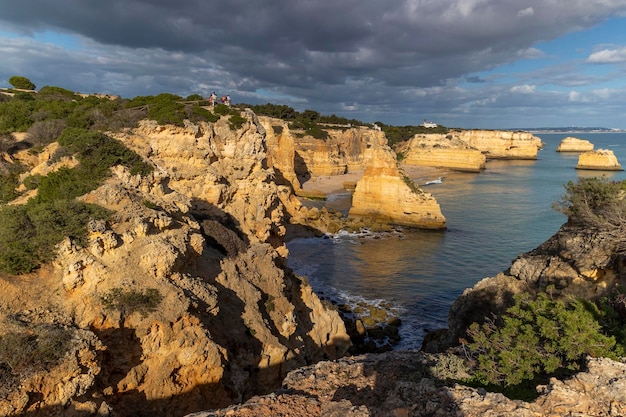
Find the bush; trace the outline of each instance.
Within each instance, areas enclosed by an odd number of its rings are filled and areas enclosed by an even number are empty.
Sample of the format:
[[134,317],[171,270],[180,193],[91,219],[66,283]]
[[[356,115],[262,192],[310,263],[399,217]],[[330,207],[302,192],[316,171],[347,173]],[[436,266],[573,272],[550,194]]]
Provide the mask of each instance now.
[[16,190],[19,184],[19,174],[24,170],[22,166],[18,164],[7,164],[5,167],[3,163],[0,167],[0,204],[4,204],[16,198],[19,194]]
[[481,383],[509,386],[516,385],[539,376],[552,375],[559,372],[578,370],[585,356],[616,358],[623,353],[621,347],[616,348],[616,339],[600,333],[602,328],[598,320],[602,313],[591,303],[577,299],[567,302],[552,299],[547,293],[540,293],[534,301],[528,293],[515,296],[515,304],[502,316],[503,324],[498,326],[493,320],[480,325],[474,322],[467,331],[473,341],[468,345],[479,361],[474,375]]
[[100,207],[83,203],[73,200],[62,199],[43,202],[32,198],[25,206],[4,206],[0,208],[0,270],[13,274],[19,274],[31,272],[44,263],[53,259],[56,255],[55,246],[65,238],[70,237],[80,244],[85,244],[86,232],[86,226],[90,219],[105,219],[110,215],[108,211]]
[[228,120],[228,123],[231,130],[237,130],[241,128],[246,121],[247,123],[247,119],[238,114],[234,114],[236,115],[231,115]]
[[48,325],[30,326],[22,331],[10,332],[0,336],[0,395],[5,396],[11,388],[19,383],[19,381],[37,372],[48,370],[59,362],[70,349],[72,333],[68,330]]
[[8,133],[3,133],[5,134],[0,134],[0,153],[6,153],[10,152],[10,151],[15,144],[15,140],[13,136],[12,135]]
[[215,114],[208,110],[202,107],[194,106],[192,108],[189,116],[190,120],[195,122],[200,120],[209,122],[214,123],[218,121],[220,117],[219,115]]
[[133,151],[127,148],[123,143],[104,134],[99,132],[94,132],[78,128],[67,128],[58,139],[59,144],[72,152],[77,154],[77,157],[81,163],[77,168],[84,177],[93,181],[94,188],[98,186],[100,181],[110,175],[109,168],[116,165],[122,165],[127,167],[133,175],[137,174],[146,175],[154,169],[137,154]]
[[34,101],[26,101],[13,99],[9,101],[0,103],[0,133],[23,132],[27,130],[32,124],[31,115],[34,108]]
[[18,89],[33,90],[36,88],[36,85],[29,80],[28,78],[21,76],[11,76],[8,81],[13,87]]
[[554,203],[554,208],[566,215],[571,223],[587,226],[598,227],[621,228],[626,226],[626,203],[624,196],[625,182],[615,182],[604,177],[580,178],[577,183],[570,181],[565,185],[565,193],[558,202]]
[[162,300],[162,296],[157,289],[149,288],[144,291],[131,290],[127,290],[117,287],[111,290],[101,297],[101,301],[106,309],[115,310],[120,311],[123,315],[137,312],[141,313],[144,317],[156,310]]
[[48,119],[36,122],[27,130],[26,140],[34,146],[45,146],[57,140],[57,138],[63,131],[67,125],[66,120],[56,119]]

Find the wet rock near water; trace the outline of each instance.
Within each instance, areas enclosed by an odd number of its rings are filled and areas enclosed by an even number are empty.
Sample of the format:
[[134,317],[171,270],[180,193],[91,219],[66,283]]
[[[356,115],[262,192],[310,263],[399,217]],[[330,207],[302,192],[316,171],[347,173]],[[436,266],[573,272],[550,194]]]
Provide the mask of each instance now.
[[353,343],[350,353],[354,354],[383,352],[391,350],[400,340],[399,329],[401,324],[401,320],[398,316],[397,309],[391,303],[385,302],[374,304],[361,301],[355,305],[343,304],[338,306],[338,310],[346,325],[346,329]]

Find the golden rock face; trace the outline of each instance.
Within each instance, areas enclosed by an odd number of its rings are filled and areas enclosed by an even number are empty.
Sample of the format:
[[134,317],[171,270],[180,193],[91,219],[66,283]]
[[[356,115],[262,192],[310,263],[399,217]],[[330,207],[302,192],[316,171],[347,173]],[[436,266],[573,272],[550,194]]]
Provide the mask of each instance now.
[[560,143],[557,148],[557,152],[582,152],[593,151],[594,145],[589,141],[584,139],[580,139],[572,137],[565,137]]
[[365,170],[363,176],[357,183],[349,215],[351,217],[371,217],[389,221],[393,223],[431,229],[445,229],[446,220],[436,199],[430,194],[418,188],[402,171],[398,166],[393,152],[389,147],[385,146],[368,150],[370,163]]
[[575,169],[586,170],[622,171],[623,170],[616,157],[613,151],[605,149],[599,149],[595,151],[582,152],[579,156],[578,163]]

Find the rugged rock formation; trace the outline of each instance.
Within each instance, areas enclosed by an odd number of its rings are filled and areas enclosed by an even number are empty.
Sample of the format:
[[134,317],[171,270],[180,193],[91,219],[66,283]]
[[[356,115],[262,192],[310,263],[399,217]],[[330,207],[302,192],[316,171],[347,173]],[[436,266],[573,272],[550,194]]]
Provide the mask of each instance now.
[[366,158],[370,161],[364,172],[363,177],[358,181],[353,197],[349,217],[365,217],[395,224],[412,226],[430,229],[444,229],[446,221],[435,198],[430,194],[425,192],[415,185],[399,167],[393,151],[388,146],[368,148]]
[[452,135],[442,134],[417,134],[408,141],[402,143],[395,150],[403,156],[402,162],[408,165],[446,168],[460,171],[475,172],[485,169],[486,159],[485,155],[480,151],[471,147],[465,142]]
[[[136,129],[117,136],[120,140],[153,163],[157,169],[147,177],[134,176],[120,166],[112,170],[114,175],[102,186],[82,198],[114,211],[111,222],[92,222],[85,248],[68,239],[60,245],[57,260],[30,276],[0,276],[0,322],[2,333],[13,327],[28,328],[43,326],[66,329],[73,335],[65,356],[49,373],[32,375],[12,387],[0,401],[1,415],[179,415],[211,407],[224,406],[276,387],[289,370],[312,362],[343,356],[350,344],[341,317],[315,296],[307,282],[284,267],[284,208],[278,195],[285,190],[274,183],[272,170],[267,166],[263,128],[250,113],[247,124],[233,132],[224,118],[216,123],[173,127],[144,122]],[[122,295],[126,292],[137,299],[147,288],[156,291],[160,301],[155,311],[136,311]]]
[[[258,118],[267,131],[268,141],[268,156],[272,165],[277,166],[286,178],[293,177],[292,170],[302,182],[316,176],[328,176],[344,174],[348,172],[362,171],[367,163],[365,150],[373,146],[381,146],[386,144],[386,139],[383,132],[365,127],[344,128],[327,128],[328,135],[327,139],[316,139],[299,131],[290,130],[287,123],[279,119],[264,117]],[[289,150],[293,145],[293,151]]]
[[557,147],[556,152],[580,152],[593,151],[594,145],[588,140],[571,137],[565,137],[560,143]]
[[466,330],[472,322],[481,322],[494,314],[499,315],[512,305],[514,295],[522,292],[533,293],[544,291],[551,285],[555,287],[560,295],[565,297],[571,295],[587,299],[595,299],[607,294],[612,290],[626,284],[626,275],[624,271],[622,250],[623,244],[621,236],[595,230],[586,230],[566,223],[555,235],[532,251],[521,255],[514,261],[509,269],[493,277],[483,279],[473,287],[466,290],[452,305],[448,317],[448,327],[446,331],[430,335],[426,338],[423,348],[432,352],[443,351],[449,347],[458,344],[460,338],[466,337]]
[[626,364],[604,359],[589,359],[587,370],[566,381],[551,379],[548,384],[539,387],[539,397],[531,402],[507,399],[504,395],[449,382],[465,377],[456,359],[441,355],[430,355],[419,352],[391,352],[384,354],[345,358],[335,362],[324,362],[291,372],[284,381],[283,390],[275,394],[254,398],[244,404],[220,410],[197,413],[192,417],[247,417],[273,415],[288,417],[345,416],[356,417],[392,416],[421,417],[444,417],[453,416],[476,417],[528,417],[543,416],[564,417],[573,415],[618,417],[626,414]]
[[483,152],[488,159],[536,159],[538,151],[544,146],[541,139],[527,132],[494,131],[486,130],[464,130],[460,131],[450,131],[448,134],[463,141],[470,146]]
[[595,151],[582,152],[579,156],[578,164],[575,169],[586,170],[622,171],[623,170],[613,152],[613,151],[605,149],[599,149]]

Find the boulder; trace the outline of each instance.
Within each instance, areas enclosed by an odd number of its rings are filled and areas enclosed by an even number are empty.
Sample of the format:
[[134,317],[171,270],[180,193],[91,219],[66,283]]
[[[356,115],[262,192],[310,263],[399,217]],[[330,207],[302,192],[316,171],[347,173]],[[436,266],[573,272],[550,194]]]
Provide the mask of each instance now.
[[623,170],[616,157],[613,151],[605,149],[597,149],[599,150],[583,152],[579,156],[578,163],[575,169],[584,170],[593,170],[616,171],[621,171]]
[[571,137],[565,137],[560,143],[557,147],[556,152],[582,152],[593,151],[594,145],[588,140]]

